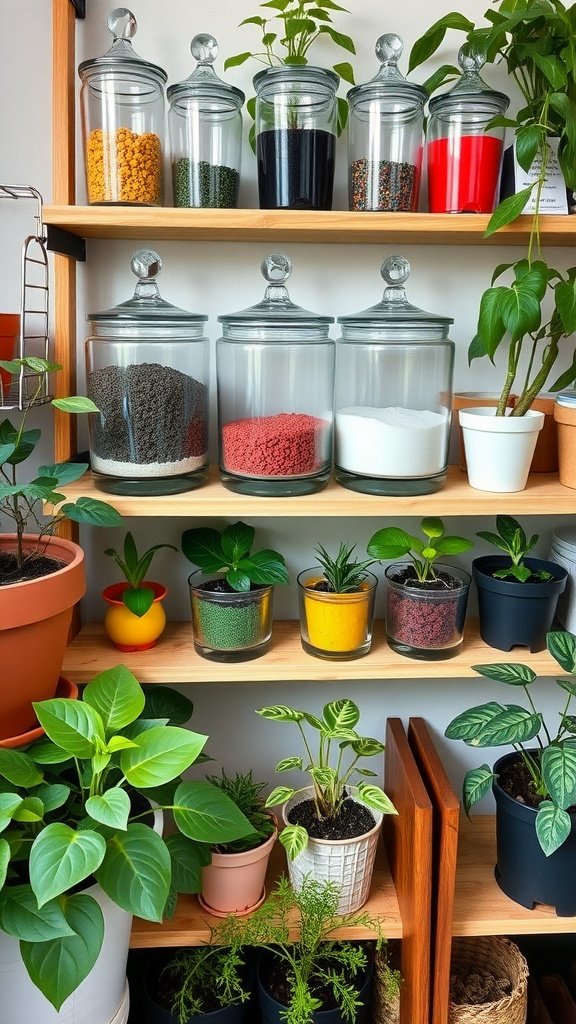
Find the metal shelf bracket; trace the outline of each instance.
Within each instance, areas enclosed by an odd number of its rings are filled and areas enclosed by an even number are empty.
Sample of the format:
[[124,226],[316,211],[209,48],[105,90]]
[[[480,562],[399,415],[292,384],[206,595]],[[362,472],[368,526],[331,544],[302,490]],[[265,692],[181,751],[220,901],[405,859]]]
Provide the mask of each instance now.
[[86,0],[70,0],[70,1],[75,9],[76,18],[80,19],[84,19],[86,14]]

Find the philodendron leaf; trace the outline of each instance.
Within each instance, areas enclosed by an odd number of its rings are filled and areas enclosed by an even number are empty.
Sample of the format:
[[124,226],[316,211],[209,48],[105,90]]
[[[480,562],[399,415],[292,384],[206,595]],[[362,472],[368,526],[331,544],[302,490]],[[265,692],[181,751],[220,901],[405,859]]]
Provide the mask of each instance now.
[[30,883],[40,906],[57,896],[65,892],[94,873],[101,863],[106,849],[105,841],[99,833],[88,829],[76,831],[63,823],[51,823],[43,828],[34,841],[31,848],[29,862]]
[[224,553],[222,549],[221,536],[217,530],[209,528],[196,528],[184,532],[182,536],[182,550],[185,556],[192,564],[197,566],[205,573],[217,572],[228,564]]
[[79,893],[67,897],[64,902],[64,914],[75,934],[43,942],[22,942],[20,946],[22,958],[31,980],[58,1011],[63,1003],[88,975],[92,969],[100,952],[104,935],[104,920],[100,906],[91,896]]
[[387,560],[401,557],[409,552],[413,544],[413,538],[402,529],[394,527],[388,527],[380,530],[375,533],[368,544],[367,551],[370,556],[382,560]]
[[353,730],[359,720],[360,714],[359,709],[355,703],[348,699],[341,699],[326,704],[323,710],[323,720],[328,731],[334,734],[340,729],[349,730]]
[[67,462],[40,466],[38,470],[39,476],[48,477],[52,477],[56,479],[58,486],[74,482],[81,478],[88,469],[88,464]]
[[541,767],[543,778],[551,798],[556,806],[566,810],[574,803],[576,792],[576,749],[566,745],[552,744],[544,749],[541,756]]
[[42,782],[43,776],[32,760],[26,753],[6,748],[0,748],[0,775],[14,785],[24,788],[29,788]]
[[87,759],[92,757],[96,749],[95,743],[97,739],[104,741],[104,727],[101,717],[93,708],[81,701],[73,701],[61,698],[32,703],[40,724],[49,738],[69,754],[76,758]]
[[13,821],[33,823],[41,821],[44,816],[44,805],[40,797],[30,796],[22,799],[19,805],[13,812]]
[[250,578],[253,583],[268,585],[287,584],[289,578],[287,569],[282,555],[275,551],[266,549],[255,553],[250,556],[251,567],[249,571]]
[[85,688],[83,694],[83,703],[87,704],[99,714],[106,732],[117,732],[136,720],[143,710],[145,705],[144,691],[133,674],[124,666],[120,665],[98,674]]
[[36,742],[29,748],[28,755],[32,760],[38,764],[62,764],[69,760],[72,761],[71,755],[48,739],[43,739]]
[[125,831],[127,828],[130,811],[130,799],[126,791],[117,786],[108,790],[104,794],[91,797],[86,801],[86,810],[92,819],[102,824]]
[[108,841],[105,857],[96,874],[96,878],[108,896],[126,911],[149,920],[160,922],[170,887],[171,875],[170,856],[162,838],[150,827],[139,823],[129,824],[127,831],[117,834]]
[[242,838],[254,831],[249,821],[232,800],[219,788],[204,780],[182,782],[174,795],[174,819],[180,831],[190,839],[211,844],[225,843]]
[[576,637],[571,633],[564,631],[558,631],[554,632],[549,632],[546,639],[548,650],[563,669],[570,673],[576,673]]
[[[0,891],[4,885],[7,875],[8,866],[11,858],[11,850],[10,846],[6,840],[0,837]],[[2,907],[1,898],[0,899],[0,928],[1,926],[1,911]]]
[[494,680],[512,685],[517,685],[524,686],[531,683],[536,678],[536,674],[530,667],[517,663],[497,663],[486,665],[478,665],[472,666],[473,670],[486,677]]
[[70,787],[59,782],[54,784],[42,784],[34,790],[34,796],[37,796],[42,802],[45,814],[57,809],[65,805],[68,799],[70,792]]
[[58,410],[72,414],[89,413],[97,413],[100,411],[94,402],[90,398],[83,396],[71,396],[69,397],[53,399],[51,404]]
[[142,733],[133,739],[137,747],[122,751],[120,758],[120,767],[129,783],[139,789],[155,787],[170,781],[180,774],[194,763],[209,737],[175,726],[159,726]]
[[286,851],[289,860],[294,861],[299,854],[301,854],[306,847],[308,842],[308,834],[305,828],[299,825],[287,825],[280,833],[279,839]]
[[367,806],[384,814],[397,814],[398,812],[390,799],[381,788],[372,784],[361,782],[358,788],[358,797],[361,802]]
[[505,199],[497,206],[489,221],[485,233],[486,238],[498,230],[515,220],[523,211],[526,204],[530,199],[535,183]]
[[123,521],[122,517],[114,507],[102,501],[88,497],[79,497],[74,504],[69,502],[62,505],[59,511],[72,521],[102,527],[113,527],[121,525]]
[[221,539],[221,546],[227,561],[228,565],[236,565],[240,559],[248,555],[250,551],[254,541],[255,532],[254,528],[245,523],[240,521],[231,524],[223,531]]
[[545,800],[540,803],[536,817],[536,832],[541,848],[547,857],[553,853],[564,843],[571,831],[571,818],[567,811],[555,806],[551,801]]
[[0,896],[0,928],[9,935],[28,942],[44,942],[74,934],[66,919],[59,899],[53,899],[40,908],[30,885],[8,886]]
[[177,893],[197,893],[201,891],[202,879],[202,867],[211,863],[211,848],[206,844],[196,842],[179,833],[166,836],[165,842],[170,854],[172,869],[172,886]]
[[496,777],[489,766],[484,764],[478,768],[470,770],[465,776],[463,786],[463,800],[465,813],[468,815],[472,806],[485,795],[490,789],[493,781]]
[[194,705],[190,699],[173,688],[162,685],[147,686],[145,690],[145,702],[143,717],[147,719],[167,719],[169,725],[183,725],[187,723],[193,714]]
[[275,788],[274,788],[265,801],[265,807],[267,808],[286,803],[296,792],[293,788],[280,786]]

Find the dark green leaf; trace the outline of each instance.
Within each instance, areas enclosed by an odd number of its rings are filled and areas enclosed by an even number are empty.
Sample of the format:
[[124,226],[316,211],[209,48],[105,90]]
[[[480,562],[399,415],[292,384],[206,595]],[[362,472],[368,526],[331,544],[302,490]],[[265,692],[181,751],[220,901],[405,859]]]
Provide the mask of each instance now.
[[252,57],[252,53],[248,51],[226,59],[224,63],[224,70],[239,66],[243,64]]
[[[250,591],[251,585],[251,578],[248,572],[252,572],[250,568],[248,571],[238,570],[231,570],[226,573],[226,581],[236,592],[247,593]],[[244,558],[243,562],[245,566],[251,565],[250,560]]]
[[557,631],[547,633],[547,646],[550,653],[561,667],[566,671],[572,673],[576,672],[576,637],[571,633],[564,631]]
[[[40,440],[41,432],[38,428],[24,431],[15,452],[6,461],[11,465],[18,465],[27,459],[32,453]],[[16,442],[18,433],[7,418],[0,425],[0,445],[9,444],[13,444]]]
[[551,744],[544,749],[541,756],[541,765],[542,775],[552,801],[556,806],[566,810],[572,806],[576,793],[576,749],[563,745]]
[[173,688],[161,685],[147,686],[144,691],[145,701],[143,712],[144,717],[149,718],[167,719],[170,725],[185,725],[191,718],[194,707],[193,702],[183,694]]
[[490,219],[485,232],[485,237],[489,236],[513,221],[522,213],[526,204],[530,198],[535,183],[503,200],[495,210]]
[[222,549],[221,536],[218,531],[210,528],[195,528],[184,532],[182,536],[182,549],[185,556],[193,565],[197,565],[203,572],[207,573],[219,571],[229,565]]
[[349,62],[342,62],[333,65],[333,70],[345,81],[354,86],[355,79],[354,78],[354,72],[352,66]]
[[411,50],[408,70],[412,71],[434,54],[441,44],[444,38],[447,29],[451,28],[468,33],[474,28],[474,24],[456,11],[443,17],[433,24],[416,42]]
[[469,743],[480,735],[486,723],[499,715],[505,709],[503,705],[495,702],[490,702],[485,704],[473,707],[461,713],[450,722],[445,731],[445,736],[450,739],[459,740]]
[[478,768],[471,770],[466,774],[463,785],[463,801],[465,813],[468,815],[472,806],[483,797],[490,789],[493,781],[496,777],[488,765],[484,764]]
[[0,895],[0,928],[9,935],[28,942],[47,942],[53,939],[74,934],[64,915],[59,899],[53,899],[40,908],[30,885],[10,885]]
[[561,89],[566,85],[567,79],[566,67],[563,61],[558,57],[552,54],[546,55],[540,53],[532,44],[529,51],[531,58],[542,72],[552,88],[556,90]]
[[208,865],[211,861],[211,848],[206,844],[196,842],[179,833],[175,833],[166,837],[165,842],[171,858],[172,878],[172,885],[177,893],[197,893],[201,891],[202,885],[202,867]]
[[536,673],[529,667],[519,663],[494,663],[496,664],[478,665],[472,666],[473,670],[490,679],[516,686],[519,685],[523,686],[531,683],[536,677]]
[[541,714],[531,712],[519,707],[509,706],[498,716],[494,717],[491,721],[486,723],[480,734],[473,739],[470,745],[479,747],[496,746],[513,743],[524,743],[538,735],[542,727],[542,718]]
[[122,522],[122,517],[113,506],[100,500],[87,497],[79,497],[75,503],[67,503],[61,506],[60,511],[70,520],[95,526],[108,527],[119,526]]
[[432,96],[435,91],[443,85],[458,79],[460,76],[458,69],[452,65],[443,65],[424,81],[423,86],[429,96]]
[[[486,290],[481,297],[477,330],[479,339],[482,346],[482,354],[487,354],[492,361],[495,353],[506,331],[504,319],[504,308],[508,292],[505,287],[495,287]],[[469,352],[469,359],[474,357]]]
[[136,589],[127,587],[122,594],[122,601],[131,613],[138,617],[142,617],[151,607],[154,601],[154,591],[146,587],[140,587]]
[[328,34],[334,43],[344,49],[353,54],[356,53],[355,45],[351,37],[337,31],[331,26],[322,24],[318,29],[319,33]]
[[245,556],[249,555],[251,549],[254,541],[255,532],[254,528],[239,520],[238,522],[231,524],[223,531],[221,539],[221,547],[226,559],[226,564],[236,566],[239,560]]
[[468,349],[468,364],[471,365],[472,361],[477,358],[482,358],[489,354],[482,339],[477,333],[470,343]]
[[554,288],[556,307],[561,320],[564,331],[567,335],[573,334],[576,330],[576,280],[569,281],[560,281]]
[[525,171],[529,171],[533,163],[542,142],[545,137],[545,131],[540,125],[528,125],[519,129],[516,136],[515,146],[517,159],[520,165]]
[[288,574],[284,558],[280,553],[270,549],[257,552],[252,555],[250,560],[252,565],[249,571],[250,580],[254,583],[267,585],[282,584],[288,584]]
[[571,820],[567,811],[557,807],[550,801],[545,800],[540,803],[536,817],[536,831],[539,843],[546,856],[550,856],[564,843],[571,831]]

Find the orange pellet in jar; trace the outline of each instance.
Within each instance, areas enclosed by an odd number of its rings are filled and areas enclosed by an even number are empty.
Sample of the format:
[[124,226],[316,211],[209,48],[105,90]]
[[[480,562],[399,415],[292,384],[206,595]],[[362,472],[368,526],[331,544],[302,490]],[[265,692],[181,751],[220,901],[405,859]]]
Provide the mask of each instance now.
[[90,204],[105,203],[116,203],[162,205],[162,154],[160,138],[154,133],[137,134],[126,128],[120,128],[115,131],[96,129],[91,132],[87,140],[86,157],[88,200]]

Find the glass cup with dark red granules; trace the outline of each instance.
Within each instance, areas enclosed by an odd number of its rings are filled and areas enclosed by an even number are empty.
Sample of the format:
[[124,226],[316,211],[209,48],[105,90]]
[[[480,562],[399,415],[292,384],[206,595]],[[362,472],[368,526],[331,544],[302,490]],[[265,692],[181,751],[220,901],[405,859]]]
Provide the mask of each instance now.
[[388,643],[393,650],[408,657],[424,660],[442,660],[454,657],[462,645],[467,602],[471,576],[464,570],[451,566],[439,564],[434,565],[435,579],[422,582],[418,580],[412,562],[400,562],[388,566],[385,571],[387,586],[386,609],[386,626]]

